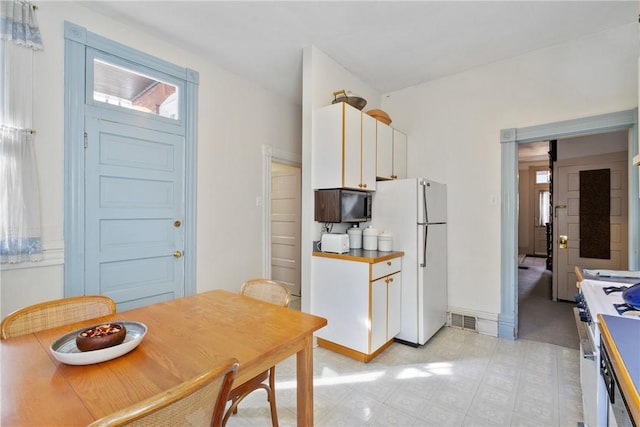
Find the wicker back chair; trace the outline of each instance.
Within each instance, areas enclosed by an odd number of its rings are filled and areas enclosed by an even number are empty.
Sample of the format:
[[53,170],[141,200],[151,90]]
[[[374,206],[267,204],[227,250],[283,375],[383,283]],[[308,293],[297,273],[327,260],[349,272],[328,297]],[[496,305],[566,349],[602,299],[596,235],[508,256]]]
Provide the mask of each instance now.
[[145,426],[201,426],[222,427],[222,421],[225,407],[238,367],[237,359],[230,359],[221,366],[129,407],[94,421],[87,427]]
[[291,296],[289,289],[284,282],[274,280],[257,278],[246,281],[242,286],[240,292],[241,295],[268,302],[276,305],[285,307],[289,304]]
[[76,296],[44,302],[19,309],[5,317],[0,325],[0,338],[5,339],[80,321],[113,314],[116,312],[116,304],[112,299],[106,296]]
[[[277,427],[278,425],[275,395],[275,366],[272,366],[269,370],[265,371],[246,382],[234,388],[230,393],[229,398],[231,405],[227,410],[223,420],[225,426],[232,413],[237,413],[237,406],[245,397],[254,391],[261,388],[267,392],[267,397],[270,404],[270,408],[273,427]],[[268,302],[280,306],[287,307],[290,301],[291,294],[287,285],[283,282],[267,279],[252,279],[245,282],[241,287],[240,294],[252,298]],[[268,380],[268,384],[264,382]]]

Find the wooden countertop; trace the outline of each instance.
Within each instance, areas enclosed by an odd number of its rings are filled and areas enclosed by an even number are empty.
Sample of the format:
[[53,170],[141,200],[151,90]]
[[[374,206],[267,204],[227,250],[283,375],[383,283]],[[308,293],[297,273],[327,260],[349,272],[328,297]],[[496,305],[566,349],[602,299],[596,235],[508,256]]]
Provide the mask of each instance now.
[[602,342],[606,347],[611,360],[612,368],[619,384],[620,391],[627,403],[630,416],[636,425],[640,425],[640,396],[638,392],[640,388],[640,320],[614,316],[598,314]]
[[326,252],[321,252],[315,251],[311,254],[314,256],[337,259],[360,262],[371,263],[371,264],[387,260],[404,256],[404,252],[398,251],[385,252],[360,249],[351,249],[349,252],[341,254]]

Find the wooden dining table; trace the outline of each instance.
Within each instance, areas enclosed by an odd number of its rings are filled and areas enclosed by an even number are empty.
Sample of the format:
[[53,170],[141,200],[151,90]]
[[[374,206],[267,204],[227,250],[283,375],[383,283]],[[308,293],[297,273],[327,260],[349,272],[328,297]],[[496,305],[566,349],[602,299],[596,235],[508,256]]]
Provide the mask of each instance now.
[[[297,426],[313,426],[313,333],[328,323],[324,318],[277,306],[222,290],[214,290],[115,314],[0,341],[1,387],[0,426],[71,426],[86,425],[94,420],[159,393],[213,368],[231,357],[237,358],[240,365],[234,384],[240,384],[296,353],[297,385]],[[66,365],[56,360],[50,350],[51,343],[66,333],[97,323],[115,320],[141,322],[147,326],[148,332],[140,344],[132,351],[115,359],[88,365]]]

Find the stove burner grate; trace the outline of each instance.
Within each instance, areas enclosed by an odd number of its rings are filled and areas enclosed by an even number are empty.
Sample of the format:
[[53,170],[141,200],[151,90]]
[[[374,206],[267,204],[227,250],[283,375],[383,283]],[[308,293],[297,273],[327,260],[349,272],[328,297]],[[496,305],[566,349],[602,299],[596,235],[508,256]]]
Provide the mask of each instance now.
[[609,287],[604,287],[602,288],[605,294],[608,295],[615,292],[622,292],[628,288],[627,286],[607,286]]
[[640,311],[632,306],[628,304],[624,303],[614,303],[613,305],[619,315],[631,315],[640,316]]

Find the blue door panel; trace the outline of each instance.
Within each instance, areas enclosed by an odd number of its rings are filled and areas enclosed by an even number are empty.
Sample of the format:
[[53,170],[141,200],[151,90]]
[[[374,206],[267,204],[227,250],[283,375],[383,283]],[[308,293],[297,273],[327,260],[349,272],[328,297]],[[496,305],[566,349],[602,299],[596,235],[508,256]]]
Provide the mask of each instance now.
[[176,196],[175,182],[146,179],[134,179],[127,177],[101,176],[99,184],[99,193],[100,197],[99,204],[100,208],[116,208],[120,211],[123,209],[146,208],[157,209],[169,209],[172,213]]
[[150,250],[154,248],[160,248],[164,250],[175,247],[174,234],[174,227],[171,221],[164,219],[104,219],[100,221],[101,233],[100,249],[103,253],[109,251],[117,252],[131,248],[138,250]]
[[[167,256],[163,257],[154,257],[146,259],[127,260],[112,262],[105,262],[101,264],[101,291],[108,294],[116,294],[125,291],[129,293],[131,297],[137,298],[141,297],[144,293],[149,293],[153,294],[160,293],[173,292],[173,281],[176,273],[175,268],[178,263],[174,262],[173,256]],[[152,287],[153,291],[149,292]]]
[[153,304],[162,302],[174,299],[176,296],[172,293],[167,293],[163,294],[159,294],[145,297],[139,300],[128,300],[123,302],[117,303],[117,311],[120,312],[136,308],[141,306]]
[[[181,168],[176,168],[175,138],[166,137],[166,144],[158,140],[151,142],[144,139],[134,138],[127,136],[108,134],[104,133],[101,135],[100,154],[100,162],[101,166],[122,166],[126,168],[141,168],[139,169],[173,172]],[[149,138],[155,135],[148,135]],[[178,144],[182,138],[179,138]]]
[[85,272],[87,293],[108,295],[115,300],[119,308],[139,306],[184,295],[184,259],[181,253],[184,249],[184,195],[184,140],[181,136],[131,125],[103,120],[99,117],[99,109],[93,109],[94,116],[87,117],[85,125],[87,133],[85,192],[86,206],[85,214],[86,256]]

